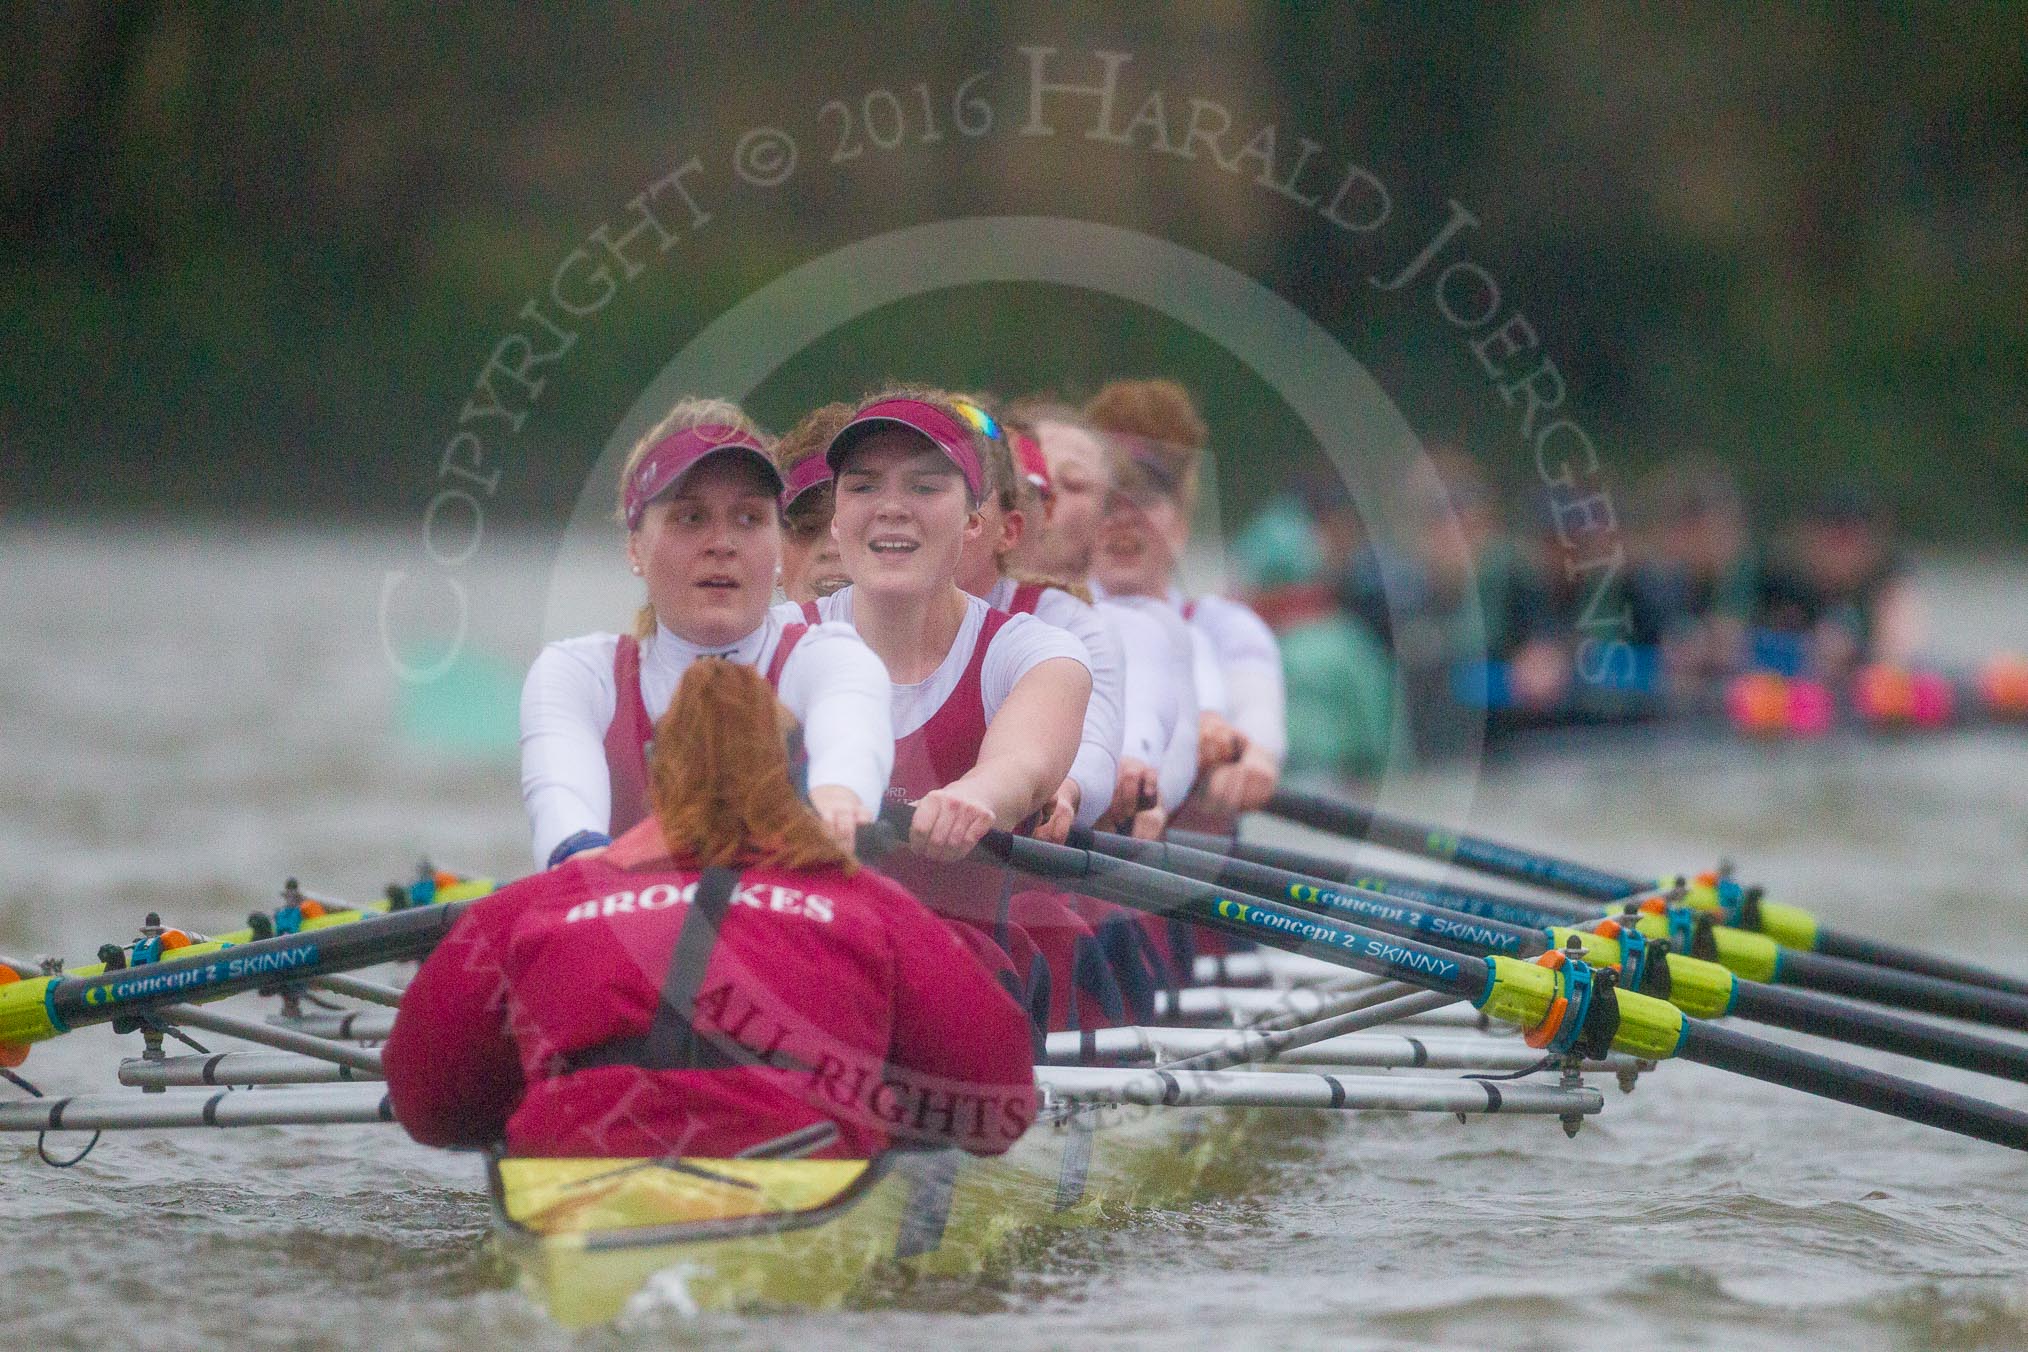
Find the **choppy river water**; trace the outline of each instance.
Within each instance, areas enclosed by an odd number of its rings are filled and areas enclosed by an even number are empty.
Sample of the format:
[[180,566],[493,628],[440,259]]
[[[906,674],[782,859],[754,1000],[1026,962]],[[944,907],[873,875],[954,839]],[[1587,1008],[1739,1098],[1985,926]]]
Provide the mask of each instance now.
[[[1184,1213],[1131,1219],[1025,1263],[1004,1281],[943,1300],[833,1315],[647,1322],[582,1339],[610,1347],[1411,1347],[2019,1348],[2028,1345],[2028,1157],[1702,1069],[1669,1064],[1568,1141],[1551,1121],[1349,1118],[1262,1163],[1255,1185]],[[224,929],[294,873],[344,895],[369,896],[426,850],[446,862],[510,877],[527,870],[513,756],[419,746],[376,619],[385,573],[414,543],[379,536],[11,525],[0,538],[0,949],[86,956],[150,911]],[[112,1134],[75,1170],[43,1168],[28,1137],[0,1142],[0,1341],[15,1347],[546,1347],[574,1344],[512,1290],[481,1244],[487,1213],[475,1161],[417,1148],[391,1128]],[[1770,750],[1719,743],[1667,746],[1641,756],[1573,751],[1399,784],[1404,801],[1468,802],[1477,828],[1635,871],[1704,864],[1724,852],[1789,896],[1860,932],[1893,933],[2018,969],[2028,963],[2028,733],[1987,733]],[[1961,657],[2028,643],[2027,567],[1961,564],[1929,573],[1939,651]],[[489,550],[473,636],[513,662],[526,661],[557,576],[547,550]],[[54,1092],[111,1091],[116,1039],[96,1028],[36,1050],[24,1070]],[[1927,1077],[2028,1108],[2028,1090],[1949,1071]]]

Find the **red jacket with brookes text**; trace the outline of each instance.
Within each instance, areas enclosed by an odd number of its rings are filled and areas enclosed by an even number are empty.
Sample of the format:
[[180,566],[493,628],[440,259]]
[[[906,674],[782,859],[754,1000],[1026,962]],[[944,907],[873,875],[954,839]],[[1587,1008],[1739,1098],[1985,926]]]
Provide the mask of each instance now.
[[714,1068],[646,1070],[630,1064],[572,1068],[571,1057],[649,1029],[700,874],[652,854],[652,819],[597,857],[573,859],[476,902],[456,923],[410,984],[383,1056],[393,1111],[412,1136],[425,1144],[479,1146],[504,1141],[511,1154],[724,1157],[798,1129],[831,1121],[840,1133],[821,1157],[867,1157],[893,1142],[951,1143],[982,1155],[1002,1152],[1036,1114],[1029,1029],[1024,1013],[946,927],[900,887],[870,871],[753,869],[743,872],[698,983],[691,1024],[714,1051]]

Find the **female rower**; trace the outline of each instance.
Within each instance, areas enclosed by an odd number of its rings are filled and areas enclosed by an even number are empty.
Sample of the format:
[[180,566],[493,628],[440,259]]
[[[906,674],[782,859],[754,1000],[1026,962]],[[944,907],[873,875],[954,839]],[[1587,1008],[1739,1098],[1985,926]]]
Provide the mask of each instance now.
[[[836,482],[833,530],[853,584],[801,612],[851,625],[887,668],[891,684],[895,757],[888,797],[916,803],[910,842],[923,857],[945,863],[963,858],[990,828],[1012,829],[1054,802],[1077,751],[1090,690],[1089,657],[1078,640],[1031,617],[1001,614],[958,588],[954,581],[964,543],[982,532],[986,478],[981,440],[947,394],[899,388],[863,402],[825,452]],[[1050,823],[1058,841],[1068,830],[1068,819]]]
[[[1196,504],[1198,466],[1209,432],[1185,388],[1170,379],[1116,381],[1102,388],[1086,407],[1087,417],[1121,446],[1131,461],[1132,475],[1109,505],[1097,561],[1097,578],[1104,593],[1164,597],[1207,642],[1215,658],[1216,674],[1198,682],[1210,714],[1203,719],[1200,761],[1209,770],[1202,784],[1204,805],[1215,815],[1228,816],[1263,807],[1277,785],[1286,744],[1284,680],[1277,646],[1269,628],[1242,604],[1217,596],[1184,598],[1175,579],[1190,540],[1190,518]],[[1206,689],[1211,679],[1223,679],[1223,706],[1212,703]]]
[[[980,504],[981,533],[964,541],[956,577],[958,587],[1000,611],[1028,614],[1076,636],[1091,658],[1091,695],[1086,708],[1084,734],[1069,774],[1052,805],[1052,818],[1071,817],[1077,826],[1090,826],[1114,813],[1122,740],[1124,661],[1117,635],[1087,599],[1074,594],[1056,580],[1036,575],[1013,576],[1008,559],[1019,544],[1029,518],[1038,516],[1048,478],[1037,448],[1031,464],[1016,464],[1016,448],[1008,431],[974,399],[959,399],[955,407],[980,434],[989,488]],[[1140,809],[1138,781],[1132,787],[1126,816]]]
[[653,814],[596,855],[586,853],[480,900],[458,920],[409,985],[383,1057],[393,1112],[416,1140],[438,1146],[505,1146],[518,1156],[729,1157],[750,1151],[866,1159],[900,1138],[996,1155],[1020,1136],[1036,1112],[1029,1032],[1020,1009],[938,921],[899,886],[859,867],[795,793],[777,700],[752,667],[710,658],[690,664],[655,730],[650,786]]
[[532,664],[522,699],[522,783],[537,862],[551,865],[581,850],[601,847],[646,816],[645,752],[653,725],[687,666],[701,654],[727,656],[763,671],[803,728],[811,803],[835,839],[849,847],[856,825],[869,820],[884,791],[893,754],[885,669],[847,625],[786,623],[769,612],[782,549],[779,497],[783,487],[760,432],[736,407],[721,401],[684,400],[632,450],[621,473],[619,514],[628,531],[626,555],[648,594],[631,635],[594,634],[549,644]]
[[786,480],[783,510],[784,535],[780,589],[786,599],[800,605],[828,595],[849,584],[838,545],[829,528],[834,511],[833,484],[823,452],[851,418],[853,407],[836,401],[809,413],[778,441],[773,460]]
[[[1142,596],[1099,598],[1095,609],[1118,637],[1125,665],[1121,770],[1112,815],[1128,818],[1133,835],[1155,840],[1165,831],[1169,811],[1185,803],[1197,775],[1199,715],[1193,666],[1195,648],[1187,623],[1163,602]],[[1012,405],[1004,425],[1016,430],[1009,444],[1019,452],[1024,435],[1035,458],[1026,464],[1019,489],[1026,522],[1013,556],[1030,570],[1082,580],[1090,578],[1105,503],[1120,475],[1116,454],[1075,408],[1033,398]],[[1174,990],[1190,982],[1196,941],[1188,925],[1082,898],[1072,903],[1092,925],[1111,962],[1134,1018],[1148,1018],[1156,989]]]
[[[967,541],[960,559],[958,585],[1002,611],[1032,615],[1078,637],[1092,655],[1093,693],[1087,709],[1084,739],[1070,775],[1084,802],[1077,825],[1123,819],[1153,836],[1161,826],[1152,769],[1144,765],[1119,774],[1125,668],[1119,623],[1066,586],[1036,576],[1010,576],[1008,564],[1030,521],[1042,522],[1052,484],[1039,444],[1001,423],[972,399],[956,405],[984,438],[989,489],[982,507],[985,528],[980,537]],[[1047,887],[1032,887],[1010,896],[1008,914],[1041,941],[1052,968],[1051,1027],[1081,1029],[1130,1017],[1144,1023],[1155,1017],[1158,992],[1179,986],[1165,923],[1146,913]],[[1104,966],[1079,958],[1092,949],[1104,956]]]
[[852,623],[890,671],[896,744],[890,799],[915,802],[910,840],[918,859],[889,858],[882,867],[918,893],[971,943],[982,938],[1006,950],[1024,990],[1061,1023],[1073,992],[1104,984],[1078,928],[1059,906],[1047,917],[1015,916],[1003,869],[961,860],[990,828],[1013,829],[1042,816],[1036,835],[1062,840],[1079,804],[1063,802],[1064,786],[1082,738],[1092,660],[1077,638],[1029,616],[996,611],[954,584],[964,546],[984,531],[981,507],[988,491],[984,440],[948,394],[897,388],[863,402],[825,452],[836,482],[833,528],[853,585],[799,609],[802,617]]
[[[1153,598],[1097,597],[1096,608],[1117,634],[1124,661],[1121,768],[1114,815],[1126,813],[1129,804],[1141,805],[1131,818],[1134,835],[1159,838],[1168,814],[1185,800],[1197,774],[1199,714],[1190,630],[1180,616]],[[1089,588],[1106,503],[1116,481],[1115,453],[1077,409],[1045,400],[1029,399],[1012,404],[1004,423],[1029,438],[1040,456],[1039,479],[1048,486],[1037,508],[1032,505],[1010,561],[1015,569],[1037,576],[1066,578]]]

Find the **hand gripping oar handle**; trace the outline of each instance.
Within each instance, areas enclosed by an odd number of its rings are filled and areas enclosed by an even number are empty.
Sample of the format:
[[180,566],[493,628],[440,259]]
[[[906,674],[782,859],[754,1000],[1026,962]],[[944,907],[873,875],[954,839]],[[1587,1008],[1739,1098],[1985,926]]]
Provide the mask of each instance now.
[[[1029,874],[1067,884],[1070,890],[1137,909],[1179,918],[1241,938],[1256,939],[1290,951],[1317,953],[1339,964],[1480,1002],[1492,981],[1487,962],[1320,916],[1311,916],[1263,899],[1245,898],[1149,867],[994,829],[979,843],[978,852]],[[881,821],[904,835],[913,814],[908,807],[884,808]]]

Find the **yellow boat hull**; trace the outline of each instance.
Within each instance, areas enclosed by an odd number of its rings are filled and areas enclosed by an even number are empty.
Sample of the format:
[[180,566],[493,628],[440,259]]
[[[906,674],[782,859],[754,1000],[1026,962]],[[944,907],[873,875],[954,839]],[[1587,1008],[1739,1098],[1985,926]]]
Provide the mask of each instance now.
[[951,1152],[893,1152],[874,1160],[637,1160],[510,1158],[494,1161],[490,1169],[497,1233],[529,1293],[561,1324],[583,1326],[611,1321],[634,1304],[695,1312],[762,1307],[826,1308],[876,1294],[895,1279],[980,1276],[1003,1266],[1017,1237],[1028,1232],[1089,1225],[1132,1208],[1175,1203],[1194,1195],[1220,1160],[1234,1160],[1251,1115],[1231,1109],[1106,1109],[1035,1126],[1001,1158],[974,1159]]

